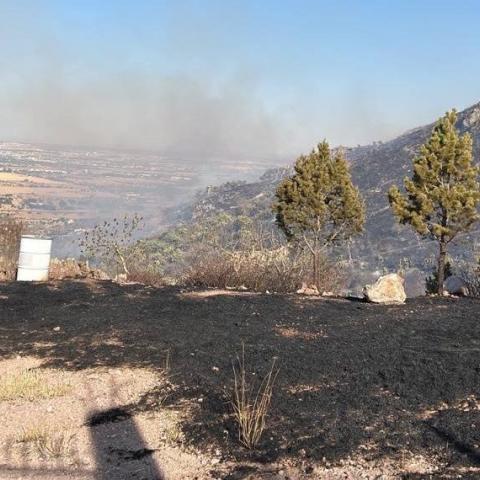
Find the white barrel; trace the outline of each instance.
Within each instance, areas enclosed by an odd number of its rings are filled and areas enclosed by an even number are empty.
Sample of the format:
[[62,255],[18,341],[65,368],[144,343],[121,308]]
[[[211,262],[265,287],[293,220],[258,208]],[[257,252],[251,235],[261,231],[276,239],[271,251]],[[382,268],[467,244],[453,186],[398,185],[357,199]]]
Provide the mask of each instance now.
[[50,260],[52,240],[28,235],[25,235],[21,237],[17,276],[17,281],[44,281],[48,280],[48,275]]

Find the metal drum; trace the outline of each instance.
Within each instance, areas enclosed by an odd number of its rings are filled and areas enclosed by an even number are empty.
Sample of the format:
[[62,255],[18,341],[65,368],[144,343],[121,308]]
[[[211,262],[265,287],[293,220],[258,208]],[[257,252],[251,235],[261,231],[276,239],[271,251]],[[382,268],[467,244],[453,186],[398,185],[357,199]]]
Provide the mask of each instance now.
[[17,276],[17,281],[47,281],[50,261],[52,240],[28,235],[25,235],[21,237]]

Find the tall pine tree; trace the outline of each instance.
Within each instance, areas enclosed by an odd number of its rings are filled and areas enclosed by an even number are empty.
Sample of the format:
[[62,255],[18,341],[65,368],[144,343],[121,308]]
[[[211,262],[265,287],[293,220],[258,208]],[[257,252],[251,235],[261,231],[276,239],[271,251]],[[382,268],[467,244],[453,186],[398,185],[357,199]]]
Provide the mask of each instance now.
[[479,167],[473,164],[472,139],[468,133],[460,135],[455,126],[457,118],[456,110],[452,110],[439,120],[434,128],[430,138],[421,148],[419,154],[413,161],[413,177],[404,179],[405,195],[395,185],[389,191],[389,202],[398,221],[403,224],[409,224],[421,236],[437,241],[439,246],[437,279],[439,294],[443,294],[444,273],[448,246],[460,233],[467,232],[479,218],[477,207],[480,201]]
[[276,214],[276,222],[290,241],[299,241],[307,247],[312,256],[313,281],[319,288],[319,266],[322,250],[327,246],[346,240],[363,231],[365,220],[365,209],[363,200],[357,188],[353,185],[347,161],[341,151],[332,156],[328,143],[324,140],[309,155],[299,157],[296,162],[293,176],[287,178],[277,187],[276,200],[273,207]]

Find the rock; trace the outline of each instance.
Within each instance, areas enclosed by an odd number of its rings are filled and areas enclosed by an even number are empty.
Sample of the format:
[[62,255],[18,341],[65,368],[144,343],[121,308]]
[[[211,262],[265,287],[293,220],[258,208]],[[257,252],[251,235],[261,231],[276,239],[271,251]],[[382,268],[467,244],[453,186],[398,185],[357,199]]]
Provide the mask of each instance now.
[[404,287],[407,298],[414,298],[424,296],[426,295],[426,286],[425,273],[417,269],[410,269],[405,272],[404,277]]
[[456,275],[452,275],[447,278],[444,283],[444,288],[448,293],[453,295],[468,296],[468,287],[465,281]]
[[308,286],[306,283],[302,283],[302,287],[298,290],[296,292],[297,294],[310,295],[319,295],[319,291],[317,287],[313,285]]
[[374,285],[367,285],[364,289],[364,296],[369,302],[385,304],[399,304],[404,303],[406,296],[403,284],[403,279],[398,274],[394,273],[380,277]]

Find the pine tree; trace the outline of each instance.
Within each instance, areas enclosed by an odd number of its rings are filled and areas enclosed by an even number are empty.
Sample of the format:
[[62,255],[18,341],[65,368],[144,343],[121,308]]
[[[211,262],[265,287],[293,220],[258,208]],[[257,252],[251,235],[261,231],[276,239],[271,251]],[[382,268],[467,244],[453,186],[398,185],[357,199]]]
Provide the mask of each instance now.
[[460,234],[468,231],[474,223],[480,218],[477,209],[480,200],[479,167],[473,164],[472,137],[467,133],[461,136],[455,127],[457,116],[456,111],[452,110],[439,120],[433,130],[430,138],[421,148],[419,154],[413,161],[413,175],[411,179],[405,178],[404,183],[406,194],[402,193],[395,185],[389,191],[389,202],[399,223],[411,225],[414,230],[423,237],[435,240],[439,246],[437,278],[438,282],[438,293],[442,295],[445,276],[445,264],[448,245]]
[[276,214],[276,222],[289,241],[297,241],[306,246],[312,255],[313,282],[319,288],[319,265],[321,252],[330,245],[346,240],[363,231],[365,220],[365,209],[363,200],[358,190],[352,183],[348,164],[340,149],[333,157],[327,142],[323,141],[309,155],[299,157],[296,162],[293,176],[287,178],[277,187],[276,200],[273,207]]

